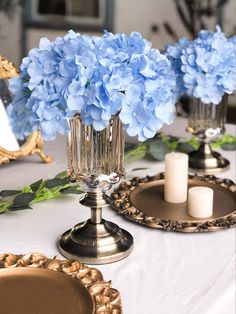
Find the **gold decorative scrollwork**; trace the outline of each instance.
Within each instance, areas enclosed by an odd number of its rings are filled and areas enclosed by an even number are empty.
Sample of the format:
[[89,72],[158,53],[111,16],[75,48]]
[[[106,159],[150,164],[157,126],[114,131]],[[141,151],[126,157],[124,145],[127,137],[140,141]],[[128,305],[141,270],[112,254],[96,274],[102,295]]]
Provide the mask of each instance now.
[[[165,230],[166,231],[191,232],[202,232],[217,231],[223,229],[231,228],[236,226],[236,206],[234,206],[234,210],[228,214],[215,218],[209,218],[201,221],[197,221],[172,219],[164,219],[160,217],[147,215],[141,210],[135,207],[132,202],[130,196],[135,189],[143,185],[143,186],[152,182],[156,182],[159,180],[164,180],[165,174],[160,172],[157,176],[147,176],[143,178],[135,177],[128,181],[122,182],[118,188],[113,192],[111,196],[113,200],[113,208],[120,214],[126,218],[135,222],[152,228]],[[228,179],[217,178],[213,175],[205,175],[201,176],[196,174],[189,174],[189,180],[196,180],[200,184],[205,182],[211,184],[212,188],[215,186],[219,186],[223,188],[231,194],[232,192],[232,199],[236,199],[236,184],[232,181]]]
[[4,57],[0,55],[0,79],[8,79],[12,77],[18,76],[19,73],[14,64],[8,60]]
[[43,141],[40,132],[34,131],[27,139],[27,141],[22,145],[18,151],[9,151],[1,147],[0,148],[0,165],[19,158],[24,157],[29,155],[38,154],[41,159],[46,163],[49,163],[53,161],[52,157],[43,153]]
[[[43,151],[43,141],[40,132],[34,131],[27,139],[25,143],[21,146],[19,150],[15,151],[10,151],[0,146],[0,165],[4,164],[16,159],[30,155],[37,154],[38,154],[42,161],[46,163],[49,163],[53,161],[52,157],[44,154]],[[9,79],[13,77],[18,76],[19,72],[18,71],[12,62],[11,62],[4,57],[0,55],[0,79]]]
[[87,288],[89,292],[93,299],[95,306],[95,314],[122,314],[121,300],[119,292],[115,289],[111,287],[111,282],[104,281],[101,272],[97,269],[86,266],[80,262],[76,260],[60,260],[55,257],[52,260],[39,253],[33,253],[31,254],[22,255],[8,254],[0,254],[0,268],[29,267],[47,269],[53,271],[60,272],[77,279]]

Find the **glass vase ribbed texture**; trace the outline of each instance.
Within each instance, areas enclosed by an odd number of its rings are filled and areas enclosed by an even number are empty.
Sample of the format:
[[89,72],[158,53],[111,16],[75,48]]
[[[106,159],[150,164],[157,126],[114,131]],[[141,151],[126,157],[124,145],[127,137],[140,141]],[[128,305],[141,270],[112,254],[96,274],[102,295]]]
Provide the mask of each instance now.
[[92,125],[88,126],[82,123],[80,115],[77,115],[70,119],[69,118],[69,123],[71,131],[68,137],[67,147],[68,159],[68,174],[71,180],[72,181],[81,182],[84,191],[99,189],[103,191],[110,189],[112,184],[117,183],[121,177],[124,177],[125,173],[123,165],[124,153],[124,133],[123,126],[118,116],[115,116],[110,119],[109,124],[103,131],[96,131]]
[[191,100],[189,117],[188,120],[188,126],[192,129],[192,133],[200,138],[205,139],[211,139],[221,133],[224,133],[224,126],[226,119],[227,110],[228,96],[229,95],[225,94],[222,99],[220,103],[216,105],[211,103],[209,104],[204,103],[199,99],[195,98]]

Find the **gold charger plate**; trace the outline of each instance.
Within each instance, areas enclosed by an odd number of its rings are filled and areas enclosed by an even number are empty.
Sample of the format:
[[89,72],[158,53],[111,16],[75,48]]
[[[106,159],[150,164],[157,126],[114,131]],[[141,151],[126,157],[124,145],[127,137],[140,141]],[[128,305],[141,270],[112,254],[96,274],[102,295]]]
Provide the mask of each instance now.
[[113,207],[116,211],[128,219],[143,225],[150,227],[169,231],[190,232],[199,232],[216,231],[227,228],[230,228],[236,225],[236,186],[234,182],[228,179],[217,178],[212,175],[198,176],[200,175],[189,175],[188,182],[188,187],[199,186],[206,186],[214,189],[214,195],[213,216],[202,219],[194,218],[188,215],[187,210],[187,202],[179,204],[172,204],[164,201],[164,173],[161,173],[156,176],[150,177],[149,176],[142,178],[136,177],[131,180],[121,183],[119,187],[112,193]]
[[111,287],[111,282],[104,282],[102,275],[97,269],[88,267],[78,261],[72,260],[59,260],[55,258],[49,259],[41,254],[37,253],[24,255],[4,254],[0,254],[0,314],[23,314],[27,313],[34,314],[122,314],[120,295],[119,292]]

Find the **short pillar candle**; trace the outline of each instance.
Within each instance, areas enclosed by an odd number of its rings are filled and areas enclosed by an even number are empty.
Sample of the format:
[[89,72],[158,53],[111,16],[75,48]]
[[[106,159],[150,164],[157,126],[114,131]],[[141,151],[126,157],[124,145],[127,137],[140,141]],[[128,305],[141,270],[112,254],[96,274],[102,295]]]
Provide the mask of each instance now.
[[165,176],[164,195],[165,201],[176,204],[185,202],[187,200],[188,178],[188,155],[183,153],[177,153],[174,152],[166,154],[165,159]]
[[212,189],[208,187],[199,186],[197,187],[193,187],[189,189],[188,194],[188,214],[193,217],[200,218],[206,218],[212,216],[213,212],[213,195],[214,193]]

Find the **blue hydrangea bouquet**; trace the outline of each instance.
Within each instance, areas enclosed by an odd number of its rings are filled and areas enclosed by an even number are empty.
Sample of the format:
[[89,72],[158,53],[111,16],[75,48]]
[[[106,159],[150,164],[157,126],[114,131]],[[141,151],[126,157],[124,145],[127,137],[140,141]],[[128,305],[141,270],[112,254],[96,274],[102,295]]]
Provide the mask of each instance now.
[[132,136],[138,135],[139,140],[143,141],[154,136],[164,123],[171,124],[175,116],[175,74],[167,57],[151,47],[151,43],[146,40],[138,33],[134,32],[129,36],[122,34],[114,34],[106,32],[102,37],[81,35],[70,30],[63,38],[59,37],[52,42],[45,38],[40,39],[39,48],[30,50],[28,57],[24,58],[20,67],[20,76],[10,80],[10,89],[15,98],[7,110],[15,133],[21,140],[35,130],[40,129],[44,139],[53,140],[57,133],[64,134],[68,132],[67,119],[79,113],[84,124],[93,126],[95,130],[99,131],[104,129],[113,115],[118,115],[125,126],[128,134]]
[[227,38],[218,25],[215,32],[204,30],[200,31],[196,39],[190,40],[183,38],[173,45],[168,45],[166,49],[166,55],[169,59],[176,75],[177,91],[178,96],[188,95],[189,99],[188,130],[198,137],[199,148],[189,153],[189,167],[199,169],[210,172],[221,171],[229,166],[229,161],[218,153],[213,151],[210,145],[211,141],[224,132],[224,124],[226,119],[227,105],[228,99],[227,94],[232,94],[236,88],[236,36]]
[[197,38],[193,40],[182,38],[176,44],[172,44],[167,46],[165,54],[168,58],[176,75],[177,91],[178,96],[187,95],[191,97],[199,98],[204,104],[219,104],[224,94],[232,94],[236,88],[236,36],[229,38],[227,38],[218,25],[215,32],[204,30],[200,31]]

